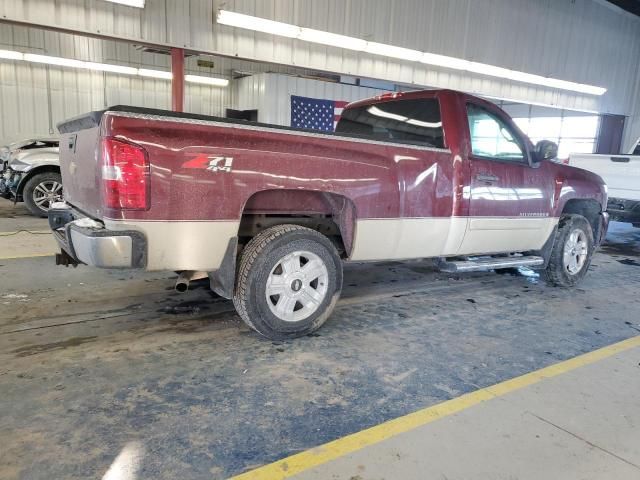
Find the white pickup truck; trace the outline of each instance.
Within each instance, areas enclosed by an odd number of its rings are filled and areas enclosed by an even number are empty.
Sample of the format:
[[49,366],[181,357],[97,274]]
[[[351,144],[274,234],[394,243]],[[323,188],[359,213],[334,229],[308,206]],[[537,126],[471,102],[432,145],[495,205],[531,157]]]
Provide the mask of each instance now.
[[611,220],[631,223],[636,227],[640,228],[640,137],[627,154],[614,155],[590,154],[572,154],[569,158],[570,165],[596,173],[606,182],[608,189],[608,201],[607,210],[610,215]]

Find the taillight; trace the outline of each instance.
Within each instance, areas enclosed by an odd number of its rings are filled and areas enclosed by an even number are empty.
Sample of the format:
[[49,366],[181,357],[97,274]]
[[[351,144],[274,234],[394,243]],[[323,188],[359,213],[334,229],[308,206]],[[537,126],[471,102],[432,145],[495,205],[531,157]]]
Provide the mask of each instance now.
[[108,137],[102,139],[102,186],[103,204],[105,208],[133,210],[144,210],[149,208],[149,163],[147,153],[142,147],[113,138]]

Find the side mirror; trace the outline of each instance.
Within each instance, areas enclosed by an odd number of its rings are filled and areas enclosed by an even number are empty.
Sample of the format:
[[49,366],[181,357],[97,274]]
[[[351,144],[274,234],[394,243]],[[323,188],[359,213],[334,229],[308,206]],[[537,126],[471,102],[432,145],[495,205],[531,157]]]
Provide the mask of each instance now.
[[556,158],[558,153],[558,145],[552,141],[546,140],[541,140],[536,144],[535,149],[535,156],[536,164],[544,160],[550,160]]

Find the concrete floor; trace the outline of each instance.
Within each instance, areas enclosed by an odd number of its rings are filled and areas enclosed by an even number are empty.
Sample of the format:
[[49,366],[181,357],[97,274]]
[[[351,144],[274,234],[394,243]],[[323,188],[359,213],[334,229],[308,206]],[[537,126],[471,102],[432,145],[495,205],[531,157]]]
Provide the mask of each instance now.
[[432,423],[421,426],[293,476],[296,480],[435,479],[566,479],[639,479],[640,473],[640,412],[637,405],[640,394],[640,345],[632,349],[482,403]]
[[[535,276],[486,274],[453,276],[435,272],[428,262],[389,262],[376,265],[347,265],[344,294],[331,320],[316,334],[290,342],[269,342],[242,326],[230,302],[214,296],[202,282],[183,296],[173,292],[173,272],[102,271],[88,268],[66,269],[54,266],[52,257],[30,257],[46,253],[48,237],[22,233],[38,240],[34,246],[7,235],[23,226],[32,231],[46,229],[46,221],[30,218],[0,199],[0,478],[101,478],[118,457],[134,450],[139,467],[138,478],[226,478],[380,423],[637,335],[640,330],[640,231],[615,223],[608,244],[595,257],[591,271],[581,287],[569,290],[546,287]],[[636,376],[630,380],[623,394],[640,393]],[[379,478],[383,473],[349,473],[355,478]]]

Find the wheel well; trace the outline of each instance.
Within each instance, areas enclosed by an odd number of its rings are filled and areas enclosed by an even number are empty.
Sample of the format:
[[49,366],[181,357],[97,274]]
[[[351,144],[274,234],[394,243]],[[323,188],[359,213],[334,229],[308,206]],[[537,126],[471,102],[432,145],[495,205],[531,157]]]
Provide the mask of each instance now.
[[42,173],[49,172],[60,173],[60,168],[54,165],[45,165],[34,168],[25,174],[21,179],[17,189],[17,194],[22,195],[25,186],[28,180],[35,175]]
[[603,211],[601,206],[596,200],[582,199],[569,199],[562,210],[562,214],[577,214],[581,215],[587,219],[591,225],[595,241],[599,238],[599,231],[601,227],[600,218],[600,213]]
[[268,190],[258,192],[251,196],[247,201],[242,213],[239,232],[239,241],[242,246],[264,229],[281,224],[292,224],[304,226],[320,232],[329,238],[334,244],[342,257],[347,257],[351,251],[355,225],[355,207],[349,199],[337,194],[314,191],[288,190]]

